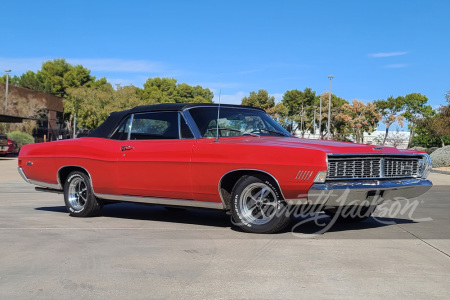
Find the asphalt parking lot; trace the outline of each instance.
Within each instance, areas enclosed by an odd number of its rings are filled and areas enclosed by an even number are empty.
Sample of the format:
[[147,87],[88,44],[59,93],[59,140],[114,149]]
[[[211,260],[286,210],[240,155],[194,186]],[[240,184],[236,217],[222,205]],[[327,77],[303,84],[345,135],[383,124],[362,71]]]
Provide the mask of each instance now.
[[0,299],[67,299],[71,298],[108,299],[265,299],[334,298],[377,299],[381,298],[446,299],[450,293],[450,175],[432,173],[429,177],[435,184],[431,191],[402,207],[389,203],[371,219],[359,224],[334,226],[321,234],[322,224],[327,222],[328,218],[320,218],[315,221],[305,217],[296,217],[290,230],[281,234],[267,235],[248,234],[232,227],[228,215],[213,211],[191,210],[178,212],[168,211],[161,207],[121,204],[106,206],[101,217],[91,218],[74,218],[69,216],[65,209],[62,195],[35,192],[33,186],[24,182],[16,171],[17,158],[0,158]]

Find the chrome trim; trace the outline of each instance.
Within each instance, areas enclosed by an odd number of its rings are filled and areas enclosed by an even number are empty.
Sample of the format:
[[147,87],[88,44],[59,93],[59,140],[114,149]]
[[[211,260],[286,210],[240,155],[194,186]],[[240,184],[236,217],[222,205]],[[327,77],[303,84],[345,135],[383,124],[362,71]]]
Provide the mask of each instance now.
[[[195,139],[199,139],[202,138],[201,134],[195,122],[190,114],[188,110],[183,110],[181,112],[185,119],[188,125],[188,126],[193,134]],[[206,106],[201,106],[204,107]]]
[[[178,114],[179,122],[178,121],[179,133],[179,139],[195,139],[195,135],[192,129],[191,125],[187,120],[182,111],[181,110]],[[184,121],[186,123],[193,137],[194,138],[184,138],[182,137],[181,128],[181,122],[183,122]]]
[[295,180],[300,181],[309,181],[314,172],[313,171],[305,170],[300,170],[297,174],[295,178]]
[[21,176],[26,182],[31,184],[30,180],[28,179],[23,170],[21,167],[17,167],[18,169],[18,171]]
[[412,160],[419,159],[418,165],[420,164],[420,160],[427,160],[429,164],[431,159],[430,159],[428,154],[424,153],[360,153],[341,153],[335,154],[331,153],[327,153],[327,169],[329,166],[329,157],[332,159],[345,160],[370,159],[379,158],[379,164],[380,172],[379,176],[365,177],[345,177],[331,178],[327,176],[327,181],[355,180],[393,179],[410,178],[427,178],[422,175],[427,175],[425,170],[421,173],[419,173],[419,166],[416,174],[411,175],[397,176],[386,176],[385,161],[390,158],[400,160],[409,158]]
[[54,184],[38,181],[33,180],[29,180],[29,183],[40,186],[57,190],[62,190],[62,189],[59,184]]
[[427,179],[412,179],[382,180],[366,180],[346,182],[330,182],[322,184],[314,184],[308,192],[308,204],[332,206],[357,205],[367,200],[369,196],[367,192],[383,192],[383,195],[379,197],[377,204],[385,200],[408,199],[422,195],[432,187],[432,183]]
[[64,185],[64,183],[61,183],[60,178],[60,173],[61,169],[68,167],[76,167],[84,170],[87,174],[89,178],[92,189],[94,192],[94,187],[92,183],[92,178],[88,170],[85,168],[81,166],[77,165],[66,165],[61,167],[60,167],[57,172],[57,179],[59,187],[59,189],[63,189]]
[[219,181],[218,188],[219,195],[221,200],[224,207],[226,207],[226,205],[222,196],[221,191],[221,186],[223,178],[227,175],[233,172],[242,171],[254,171],[261,172],[265,174],[270,176],[275,182],[277,185],[283,199],[285,199],[280,185],[276,178],[271,174],[265,171],[257,169],[235,169],[230,171],[229,171],[222,175],[222,176]]
[[131,136],[132,125],[133,123],[134,118],[134,114],[135,113],[131,114],[130,118],[130,122],[128,126],[127,140],[130,140]]
[[377,152],[373,153],[326,153],[328,157],[329,156],[424,156],[428,154],[424,153],[382,153]]
[[104,194],[96,194],[94,193],[96,197],[103,199],[120,201],[141,203],[161,205],[183,206],[186,207],[194,207],[214,209],[218,209],[223,210],[224,208],[223,204],[218,202],[209,202],[189,200],[174,199],[164,198],[148,197],[138,196],[118,195]]

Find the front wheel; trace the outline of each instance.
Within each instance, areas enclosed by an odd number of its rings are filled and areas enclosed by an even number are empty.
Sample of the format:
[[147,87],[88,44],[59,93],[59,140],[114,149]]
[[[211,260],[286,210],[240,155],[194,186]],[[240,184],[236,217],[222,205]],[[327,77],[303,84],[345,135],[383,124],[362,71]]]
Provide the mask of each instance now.
[[290,216],[285,202],[282,198],[278,189],[268,178],[251,176],[243,176],[236,184],[233,190],[232,195],[231,211],[235,224],[245,231],[253,233],[274,233],[282,230],[290,223]]
[[75,171],[70,173],[64,185],[64,197],[66,208],[71,216],[82,217],[89,217],[98,215],[103,205],[101,201],[94,196],[90,180],[88,176],[84,173],[79,171]]

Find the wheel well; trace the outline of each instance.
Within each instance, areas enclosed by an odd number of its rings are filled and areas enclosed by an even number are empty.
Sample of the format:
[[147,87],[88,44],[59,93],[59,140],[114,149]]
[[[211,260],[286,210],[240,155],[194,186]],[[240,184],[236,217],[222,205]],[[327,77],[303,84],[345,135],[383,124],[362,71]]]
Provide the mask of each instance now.
[[64,184],[67,179],[67,178],[71,172],[75,171],[79,171],[85,173],[90,179],[90,175],[87,171],[87,170],[81,167],[77,166],[64,166],[66,167],[62,167],[58,172],[58,177],[59,183],[60,183],[62,188],[64,189]]
[[226,209],[229,210],[230,208],[230,203],[233,189],[239,179],[244,176],[253,176],[258,177],[262,179],[267,179],[271,180],[274,185],[281,191],[281,189],[276,180],[271,174],[262,171],[254,170],[235,170],[237,171],[232,171],[224,175],[221,180],[219,184],[219,190],[221,198],[224,203]]

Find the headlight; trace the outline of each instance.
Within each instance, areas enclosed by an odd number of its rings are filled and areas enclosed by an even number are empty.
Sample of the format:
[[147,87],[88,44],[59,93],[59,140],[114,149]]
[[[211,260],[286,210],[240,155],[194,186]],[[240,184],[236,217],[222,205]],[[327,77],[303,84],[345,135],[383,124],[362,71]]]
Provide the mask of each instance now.
[[432,164],[431,159],[428,154],[424,154],[422,158],[422,159],[419,160],[418,171],[418,177],[420,177],[424,179],[428,176],[432,168]]
[[324,183],[326,180],[327,175],[327,171],[319,171],[314,179],[314,183]]

